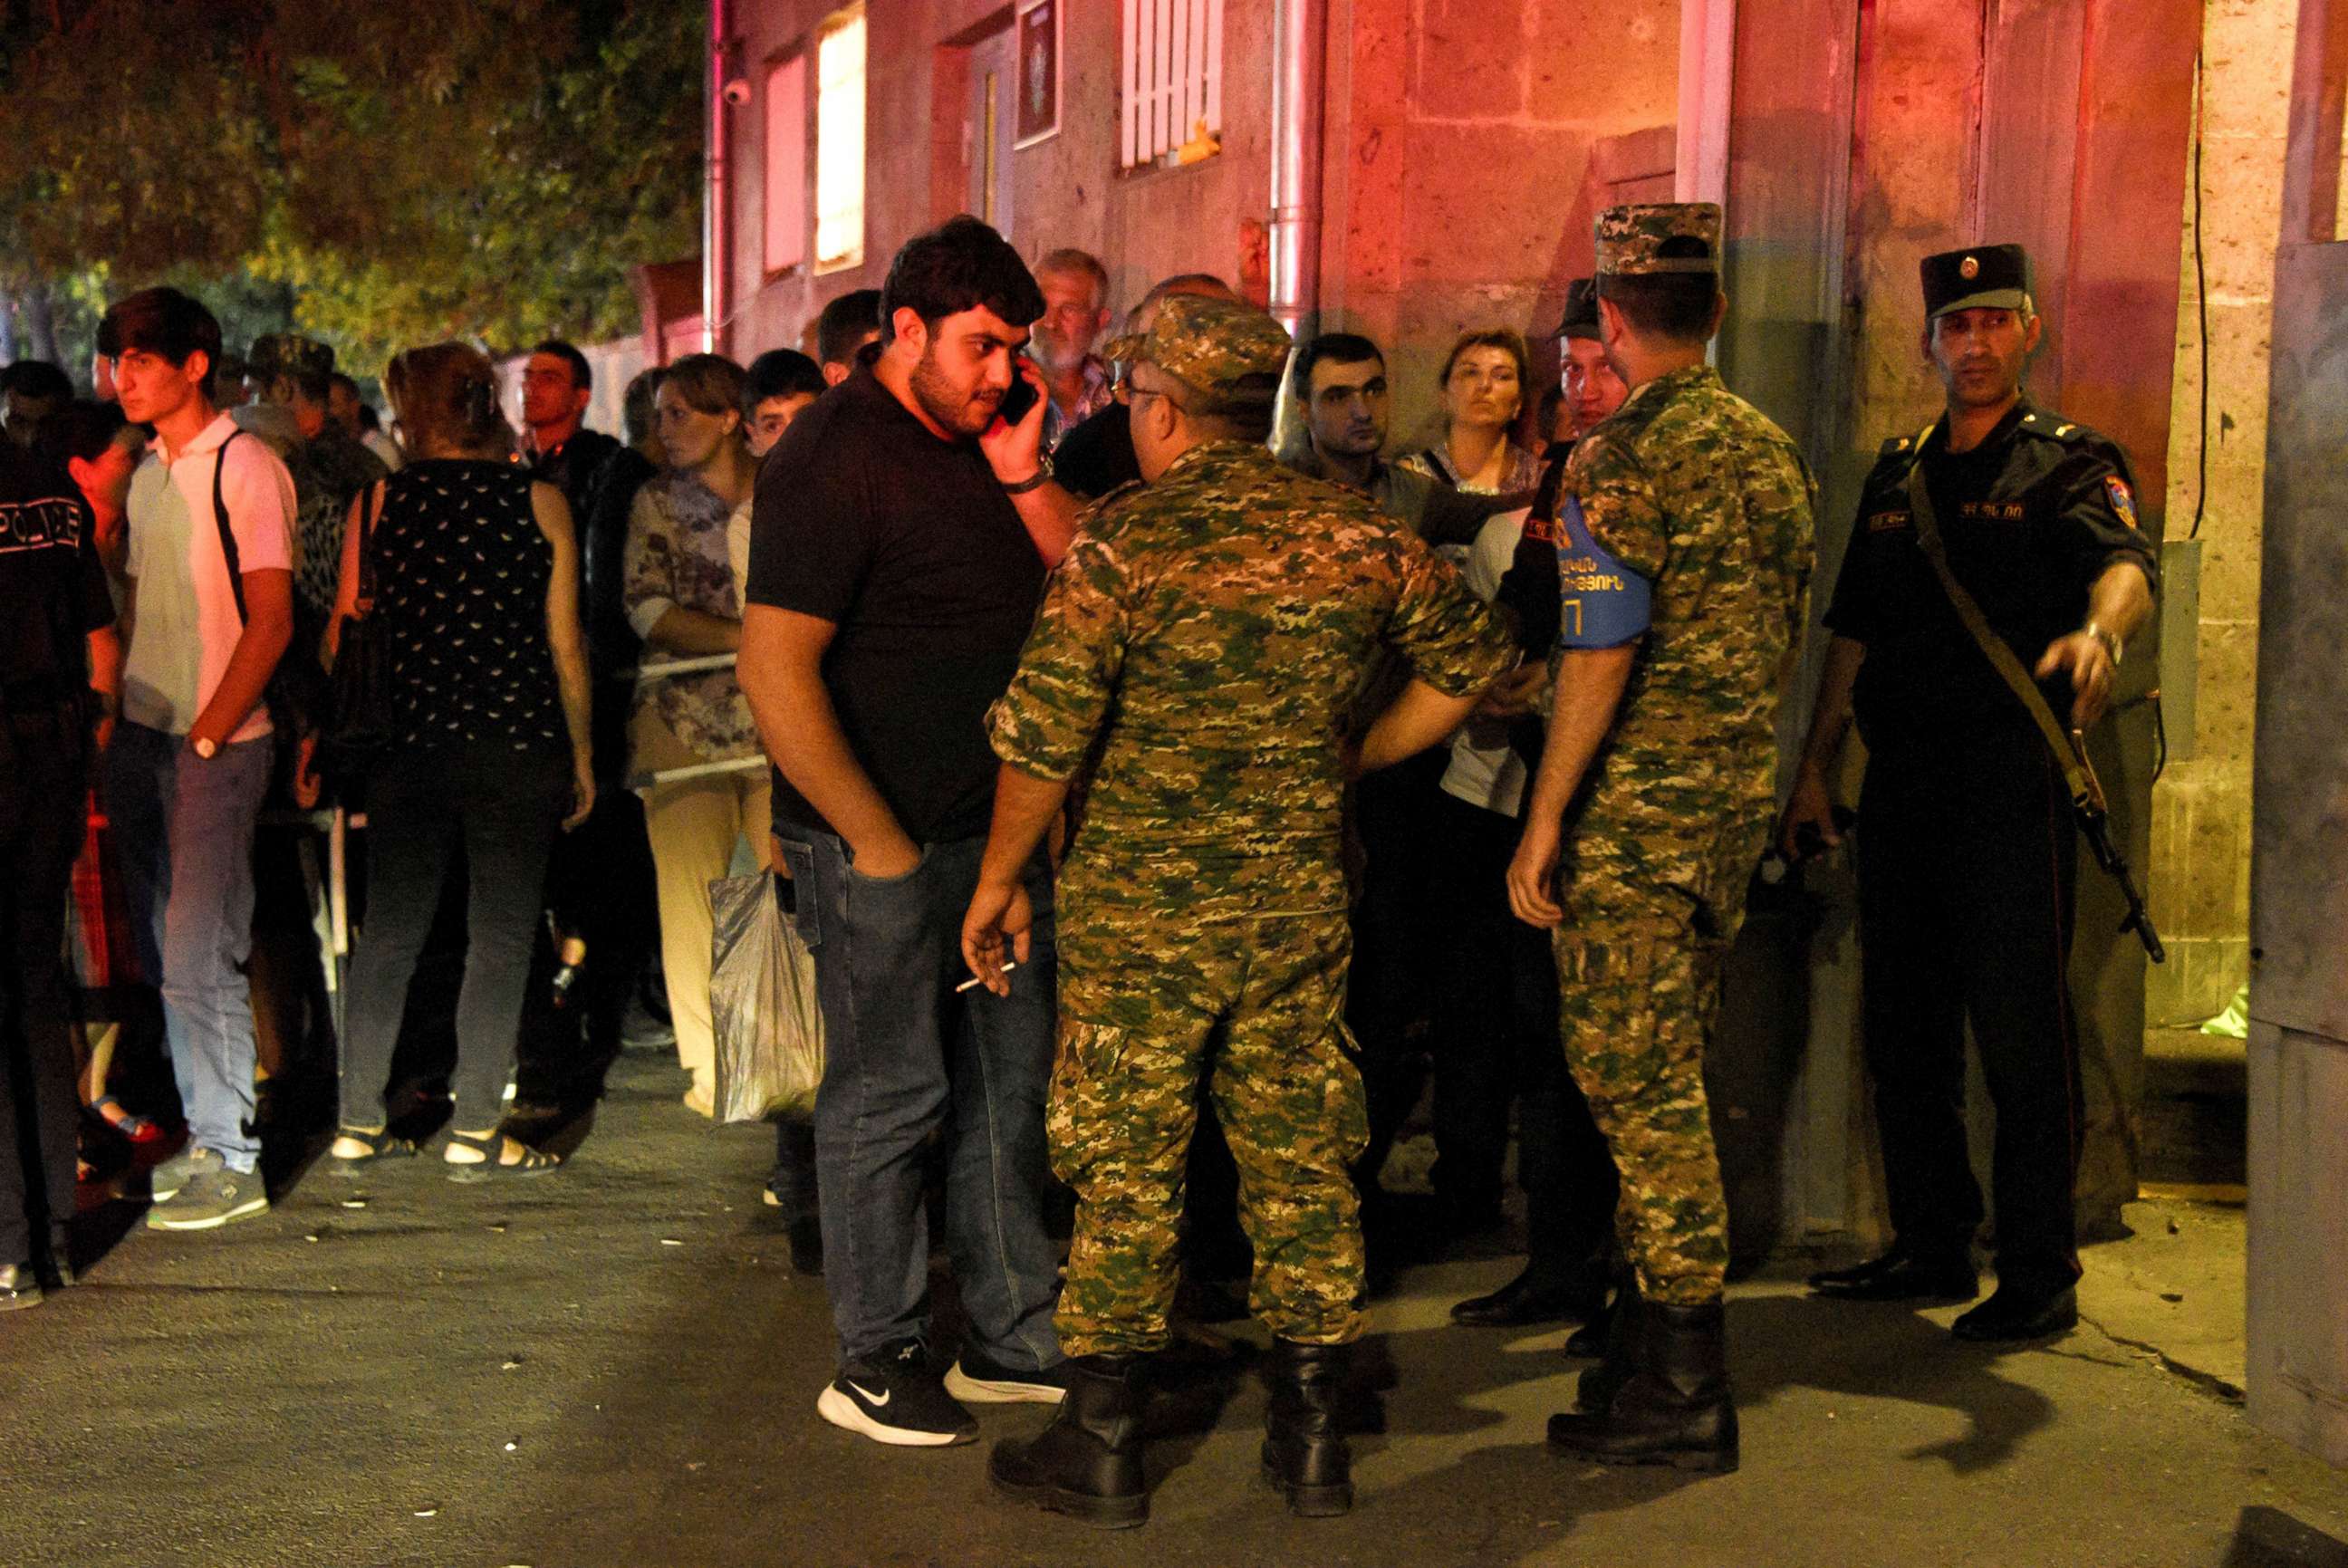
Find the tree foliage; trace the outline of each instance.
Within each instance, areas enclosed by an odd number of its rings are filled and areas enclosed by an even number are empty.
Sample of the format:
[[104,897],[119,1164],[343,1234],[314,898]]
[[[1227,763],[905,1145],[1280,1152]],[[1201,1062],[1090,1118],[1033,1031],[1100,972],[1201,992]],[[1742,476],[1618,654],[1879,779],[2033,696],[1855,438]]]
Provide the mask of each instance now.
[[0,201],[15,217],[0,233],[0,278],[103,276],[115,293],[157,280],[237,276],[290,294],[295,325],[334,342],[355,369],[371,370],[399,346],[455,336],[510,347],[554,331],[588,340],[627,331],[637,319],[626,269],[693,252],[699,209],[701,7],[664,0],[0,0],[0,133],[16,155],[0,174]]

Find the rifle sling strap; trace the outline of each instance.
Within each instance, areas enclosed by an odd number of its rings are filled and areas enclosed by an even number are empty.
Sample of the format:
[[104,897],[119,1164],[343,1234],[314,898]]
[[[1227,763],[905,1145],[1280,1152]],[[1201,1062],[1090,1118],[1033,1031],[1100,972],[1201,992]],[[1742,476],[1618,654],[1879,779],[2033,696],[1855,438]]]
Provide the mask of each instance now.
[[1962,624],[2035,724],[2063,775],[2075,808],[2082,811],[2095,810],[2096,792],[2067,735],[2037,684],[2008,644],[1992,629],[1979,605],[1951,568],[1921,469],[1921,452],[1934,427],[1928,427],[1917,443],[1918,459],[1910,468],[1905,483],[1917,543],[1933,571]]

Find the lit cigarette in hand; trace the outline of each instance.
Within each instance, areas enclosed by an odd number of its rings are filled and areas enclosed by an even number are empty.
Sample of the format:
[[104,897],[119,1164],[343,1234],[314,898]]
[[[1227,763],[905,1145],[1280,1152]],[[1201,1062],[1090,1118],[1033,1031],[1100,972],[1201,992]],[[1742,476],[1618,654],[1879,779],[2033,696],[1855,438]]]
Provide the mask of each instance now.
[[[980,986],[984,983],[980,977],[974,976],[955,986],[955,993],[960,994]],[[1004,964],[1002,967],[1002,972],[1007,974],[1020,967],[1018,961],[1013,960]]]

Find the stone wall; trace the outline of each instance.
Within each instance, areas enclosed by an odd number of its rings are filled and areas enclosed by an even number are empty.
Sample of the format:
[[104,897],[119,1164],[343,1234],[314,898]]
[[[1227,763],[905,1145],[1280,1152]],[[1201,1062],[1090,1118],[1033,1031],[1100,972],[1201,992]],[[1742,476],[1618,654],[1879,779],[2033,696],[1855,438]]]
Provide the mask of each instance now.
[[[1537,337],[1560,319],[1566,283],[1591,269],[1591,210],[1584,197],[1595,151],[1607,139],[1673,124],[1678,108],[1679,0],[1332,0],[1323,326],[1364,333],[1388,348],[1396,445],[1434,434],[1437,375],[1453,337],[1466,327],[1507,326]],[[1554,343],[1533,342],[1537,382],[1555,370]]]
[[[2184,215],[2167,511],[2168,538],[2184,539],[2200,502],[2199,634],[2194,653],[2197,720],[2188,756],[2174,758],[2155,789],[2148,893],[2172,956],[2147,975],[2147,1023],[2154,1026],[2193,1024],[2220,1010],[2248,974],[2251,755],[2272,293],[2289,113],[2297,0],[2206,0],[2202,90],[2201,246],[2206,273],[2209,361],[2205,492],[2199,476],[2203,449],[2201,340],[2190,192]],[[2177,681],[2182,664],[2173,654],[2164,660],[2163,681]]]
[[[1367,332],[1393,356],[1395,441],[1430,433],[1440,359],[1459,329],[1498,325],[1538,335],[1557,321],[1567,280],[1591,269],[1589,183],[1594,150],[1611,139],[1672,125],[1677,104],[1679,0],[1330,0],[1322,274],[1323,327]],[[1272,0],[1224,0],[1222,150],[1191,166],[1127,174],[1117,170],[1121,7],[1103,0],[1066,0],[1060,134],[1012,155],[1011,239],[1031,258],[1062,243],[1095,251],[1112,273],[1111,306],[1122,312],[1155,279],[1181,271],[1213,271],[1252,293],[1263,288],[1271,139]],[[770,277],[760,266],[764,175],[760,133],[766,63],[808,40],[839,0],[736,0],[737,64],[755,96],[731,115],[734,218],[727,351],[740,357],[792,343],[828,298],[880,283],[898,244],[963,205],[964,66],[969,46],[1008,15],[998,0],[866,0],[869,36],[866,242],[861,266],[817,275],[805,267]],[[1535,342],[1537,378],[1554,375],[1554,346]]]

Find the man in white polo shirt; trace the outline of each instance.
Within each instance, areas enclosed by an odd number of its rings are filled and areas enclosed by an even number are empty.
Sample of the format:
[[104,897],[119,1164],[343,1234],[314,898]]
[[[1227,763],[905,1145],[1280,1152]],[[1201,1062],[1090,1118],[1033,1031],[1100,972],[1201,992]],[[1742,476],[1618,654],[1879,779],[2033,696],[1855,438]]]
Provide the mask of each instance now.
[[252,853],[255,823],[273,766],[273,730],[263,693],[292,634],[294,486],[283,461],[215,405],[212,388],[221,329],[203,304],[172,289],[149,289],[117,303],[102,320],[98,339],[128,419],[152,425],[157,436],[133,479],[128,503],[129,601],[121,722],[108,768],[107,796],[143,963],[160,985],[170,1049],[191,1129],[187,1149],[156,1171],[149,1226],[168,1230],[207,1230],[268,1209],[253,1126],[255,1038],[245,976],[253,903]]

